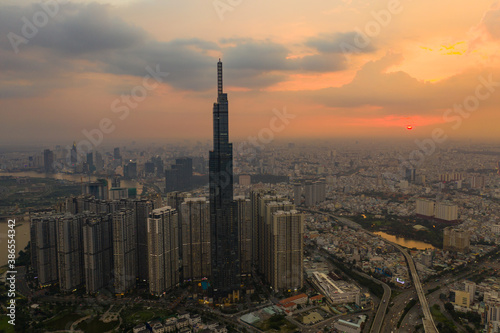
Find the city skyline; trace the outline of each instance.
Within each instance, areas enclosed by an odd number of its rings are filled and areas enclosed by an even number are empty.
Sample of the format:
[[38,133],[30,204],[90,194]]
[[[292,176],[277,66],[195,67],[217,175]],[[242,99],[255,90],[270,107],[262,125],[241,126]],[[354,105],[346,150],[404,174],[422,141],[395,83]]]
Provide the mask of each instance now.
[[[1,5],[0,28],[4,36],[0,44],[1,64],[4,75],[0,81],[0,100],[3,122],[1,140],[6,143],[78,141],[85,139],[83,132],[99,128],[102,118],[111,119],[113,131],[104,134],[103,141],[173,139],[209,139],[210,112],[206,106],[210,101],[211,64],[220,57],[231,71],[226,80],[226,90],[233,95],[232,135],[235,140],[257,135],[261,129],[268,128],[274,109],[296,116],[274,137],[286,139],[344,137],[394,138],[407,139],[430,136],[434,128],[442,128],[451,139],[498,139],[497,89],[500,76],[498,57],[494,56],[498,48],[498,6],[490,1],[481,1],[469,6],[448,1],[438,3],[395,1],[342,1],[331,3],[240,2],[228,7],[216,7],[225,1],[172,4],[149,1],[82,3],[62,4],[47,10],[28,1],[8,1]],[[149,80],[148,85],[154,86],[143,100],[129,104],[120,99],[136,92],[150,72],[161,73],[159,81]],[[23,26],[41,11],[47,13],[48,21],[25,38]],[[479,90],[479,104],[475,108],[475,97]],[[419,23],[424,12],[426,19],[425,24]]]

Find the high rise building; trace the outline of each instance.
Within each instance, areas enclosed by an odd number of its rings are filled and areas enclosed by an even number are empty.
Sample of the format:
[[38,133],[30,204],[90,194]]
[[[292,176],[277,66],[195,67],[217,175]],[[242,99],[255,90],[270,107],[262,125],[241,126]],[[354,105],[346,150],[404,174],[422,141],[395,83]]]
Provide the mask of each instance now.
[[188,198],[180,205],[181,209],[182,223],[182,261],[183,265],[182,274],[182,279],[186,281],[192,280],[196,281],[205,278],[209,278],[211,273],[211,260],[210,256],[211,252],[210,243],[210,215],[209,202],[204,198]]
[[253,239],[252,216],[252,208],[251,201],[243,196],[239,197],[235,197],[237,205],[239,240],[240,265],[241,273],[241,277],[247,277],[251,275],[252,269],[252,243]]
[[58,281],[57,262],[57,243],[56,220],[52,215],[40,215],[32,218],[31,221],[30,228],[32,260],[32,266],[34,269],[38,284],[44,286],[52,284]]
[[405,168],[404,171],[405,171],[404,180],[409,181],[407,182],[412,183],[416,181],[416,169],[414,168]]
[[99,179],[95,182],[90,182],[85,184],[84,189],[84,194],[87,195],[92,196],[97,199],[105,200],[108,199],[108,183],[106,179]]
[[96,171],[102,171],[104,168],[104,161],[101,153],[100,153],[96,151],[95,154],[95,163]]
[[113,167],[115,168],[122,165],[122,157],[120,153],[120,149],[119,147],[115,147],[113,153]]
[[147,244],[148,240],[147,235],[147,221],[149,217],[150,213],[153,209],[153,203],[148,200],[134,200],[133,205],[135,213],[137,230],[137,261],[138,277],[140,281],[146,281],[148,277],[148,251]]
[[220,59],[217,65],[218,93],[217,101],[213,106],[213,150],[209,152],[209,182],[211,225],[211,249],[212,271],[211,283],[215,297],[225,297],[240,289],[240,271],[238,237],[238,226],[235,211],[236,207],[233,201],[233,156],[232,145],[229,141],[228,103],[227,94],[223,92],[223,80],[222,63]]
[[272,276],[273,272],[273,264],[272,260],[273,248],[273,214],[279,211],[287,212],[295,209],[295,205],[284,198],[276,198],[280,201],[275,201],[265,202],[264,207],[264,215],[261,238],[263,239],[261,252],[262,254],[260,258],[260,270],[264,275],[267,282],[272,284],[273,278]]
[[436,203],[435,208],[435,218],[441,220],[448,222],[453,222],[458,220],[458,207],[457,205],[450,202],[445,201],[443,202]]
[[193,170],[193,164],[191,158],[180,158],[175,160],[177,164],[171,165],[171,169],[165,171],[166,187],[165,189],[167,193],[174,191],[185,191],[190,190],[192,186]]
[[50,150],[45,148],[43,156],[44,166],[44,172],[46,173],[50,173],[54,171],[53,165],[54,161],[54,153]]
[[155,173],[155,164],[152,162],[146,162],[144,165],[144,171],[146,175],[150,175]]
[[486,184],[485,176],[473,176],[470,182],[471,188],[475,189],[484,188]]
[[277,201],[277,202],[286,201],[286,198],[277,195],[272,191],[251,191],[252,213],[253,243],[253,251],[252,260],[257,270],[262,273],[264,272],[265,254],[264,250],[265,244],[265,239],[264,226],[266,222],[266,204],[270,202]]
[[111,272],[110,267],[113,267],[112,242],[111,234],[112,220],[111,214],[92,214],[84,218],[82,231],[83,235],[83,248],[84,268],[85,286],[88,294],[94,294],[109,286],[111,279]]
[[447,251],[468,252],[470,247],[470,233],[465,230],[454,229],[450,227],[448,227],[443,230],[443,250]]
[[124,177],[124,178],[129,179],[133,179],[137,178],[137,163],[135,162],[129,162],[129,163],[125,165],[123,169]]
[[78,154],[77,149],[76,142],[74,142],[70,152],[70,159],[71,167],[76,167],[76,166],[78,162]]
[[84,283],[83,247],[82,230],[82,225],[83,215],[76,215],[68,214],[63,216],[59,216],[56,221],[57,235],[57,250],[58,278],[60,290],[67,292],[71,291]]
[[156,170],[156,175],[159,177],[163,177],[164,175],[164,165],[162,160],[160,156],[156,156],[151,158],[151,163],[152,161],[154,165]]
[[427,217],[435,216],[434,215],[435,208],[435,204],[433,201],[425,199],[420,199],[420,198],[416,200],[416,214],[420,216]]
[[298,206],[301,204],[301,199],[302,193],[301,184],[294,184],[294,203],[297,207]]
[[309,207],[313,206],[326,200],[326,186],[325,182],[320,180],[321,181],[310,182],[306,182],[305,189],[305,205]]
[[314,192],[313,183],[311,182],[306,182],[305,187],[305,205],[308,207],[310,207],[314,205],[315,203]]
[[178,252],[179,248],[178,237],[178,215],[176,210],[168,206],[155,209],[151,212],[147,222],[148,252],[148,280],[150,293],[157,296],[164,294],[165,292],[178,285],[179,281],[179,261]]
[[272,214],[271,233],[270,261],[271,275],[269,281],[274,290],[296,290],[303,287],[303,246],[304,224],[304,216],[295,210],[285,211],[280,210]]
[[136,244],[137,240],[136,231],[136,224],[135,213],[133,209],[127,209],[123,208],[113,213],[113,223],[112,228],[113,236],[112,241],[113,239],[114,287],[115,294],[123,294],[134,288],[136,284],[137,270],[137,261]]
[[93,152],[88,152],[86,156],[86,162],[88,166],[90,172],[92,172],[96,170],[94,163],[94,156]]

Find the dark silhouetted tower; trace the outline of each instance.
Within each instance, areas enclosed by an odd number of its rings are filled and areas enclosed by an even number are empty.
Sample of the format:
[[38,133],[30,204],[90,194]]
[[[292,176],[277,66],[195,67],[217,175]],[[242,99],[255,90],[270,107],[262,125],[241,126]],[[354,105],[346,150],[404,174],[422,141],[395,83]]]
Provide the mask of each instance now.
[[240,288],[240,277],[237,216],[236,212],[237,206],[233,199],[233,166],[232,143],[229,143],[228,129],[228,105],[227,94],[223,92],[222,69],[222,63],[220,59],[217,65],[218,83],[218,98],[213,107],[213,149],[209,154],[209,171],[211,242],[212,280],[210,279],[215,297],[225,297]]

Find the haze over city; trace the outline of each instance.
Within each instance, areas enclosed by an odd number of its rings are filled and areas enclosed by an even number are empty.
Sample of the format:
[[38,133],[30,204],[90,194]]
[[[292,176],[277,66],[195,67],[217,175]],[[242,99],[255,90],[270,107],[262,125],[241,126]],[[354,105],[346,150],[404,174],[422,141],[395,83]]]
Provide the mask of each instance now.
[[475,2],[391,0],[202,0],[184,1],[160,0],[3,0],[0,5],[0,292],[0,332],[255,333],[445,333],[500,333],[500,90],[500,1],[479,0]]
[[[309,1],[235,1],[229,4],[224,1],[83,1],[60,4],[52,17],[31,36],[24,37],[22,16],[33,23],[33,15],[41,10],[40,5],[29,1],[3,1],[0,5],[0,67],[0,104],[2,119],[0,139],[3,143],[54,143],[84,139],[83,130],[97,129],[102,118],[110,118],[117,128],[105,138],[110,140],[209,139],[211,115],[209,106],[213,98],[213,64],[221,57],[227,71],[225,86],[231,97],[231,137],[239,141],[269,126],[273,109],[286,110],[297,117],[276,138],[389,138],[411,139],[430,136],[433,129],[442,127],[451,139],[499,139],[499,102],[500,62],[498,57],[500,9],[497,3],[484,0],[467,3],[452,1],[322,1]],[[168,73],[162,83],[147,91],[147,97],[130,107],[130,114],[122,121],[115,109],[125,105],[120,96],[130,96],[148,73],[147,66]],[[479,92],[489,96],[476,103],[466,98],[476,94],[476,88],[485,81],[492,83]],[[469,102],[468,111],[460,112],[453,106]],[[20,42],[9,32],[26,39]]]

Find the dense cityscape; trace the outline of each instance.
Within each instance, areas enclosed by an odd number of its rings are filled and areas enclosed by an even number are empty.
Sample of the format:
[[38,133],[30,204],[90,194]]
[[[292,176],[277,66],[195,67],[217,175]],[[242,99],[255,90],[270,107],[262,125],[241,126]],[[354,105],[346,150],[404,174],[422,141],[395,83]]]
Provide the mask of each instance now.
[[498,33],[500,4],[482,0],[473,5],[423,2],[344,0],[335,3],[276,0],[272,3],[225,0],[182,2],[143,0],[102,0],[77,2],[57,0],[8,1],[0,6],[0,61],[0,248],[0,332],[265,333],[396,333],[500,332],[500,147],[498,139]]

